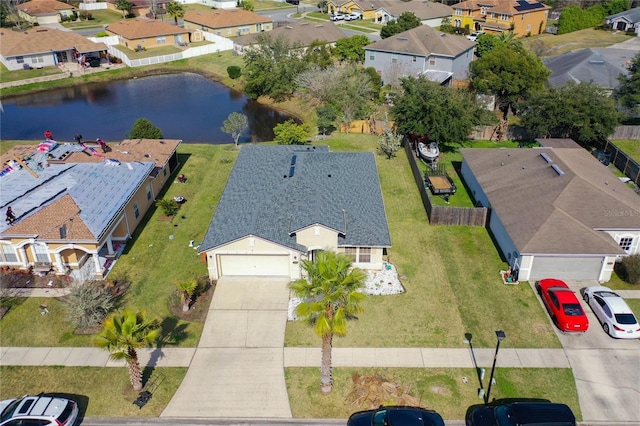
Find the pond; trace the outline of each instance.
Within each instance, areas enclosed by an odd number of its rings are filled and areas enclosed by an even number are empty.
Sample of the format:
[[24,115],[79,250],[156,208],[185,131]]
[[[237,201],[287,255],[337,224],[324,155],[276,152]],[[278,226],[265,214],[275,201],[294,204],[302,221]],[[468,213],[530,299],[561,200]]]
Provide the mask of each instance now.
[[73,141],[76,134],[82,134],[85,140],[94,140],[99,137],[106,141],[116,142],[126,138],[135,121],[140,118],[145,118],[161,129],[166,139],[181,139],[186,143],[233,143],[232,137],[220,130],[225,119],[234,111],[248,116],[249,127],[240,138],[241,142],[257,142],[273,140],[273,127],[291,117],[283,113],[265,106],[223,85],[196,74],[183,73],[88,84],[27,95],[2,100],[3,111],[0,115],[0,134],[3,140],[37,140],[43,138],[43,134],[48,128],[53,134],[53,139],[60,141]]

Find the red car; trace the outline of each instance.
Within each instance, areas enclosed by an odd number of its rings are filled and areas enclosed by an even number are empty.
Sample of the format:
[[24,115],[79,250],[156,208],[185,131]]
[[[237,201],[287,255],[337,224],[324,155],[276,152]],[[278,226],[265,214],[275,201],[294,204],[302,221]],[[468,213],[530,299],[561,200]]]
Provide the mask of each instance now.
[[588,328],[588,319],[578,299],[573,291],[569,288],[565,282],[557,279],[544,279],[536,282],[535,287],[552,319],[558,328],[563,331],[580,332],[585,332]]

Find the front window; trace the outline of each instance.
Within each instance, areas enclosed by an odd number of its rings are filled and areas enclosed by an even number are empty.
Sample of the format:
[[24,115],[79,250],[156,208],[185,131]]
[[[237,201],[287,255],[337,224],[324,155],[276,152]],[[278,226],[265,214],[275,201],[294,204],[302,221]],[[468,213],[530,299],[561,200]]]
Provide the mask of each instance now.
[[461,16],[462,14],[462,9],[457,9],[459,8],[455,9],[455,13],[457,16]]
[[156,42],[156,43],[160,45],[162,44],[166,44],[166,38],[165,36],[164,36],[157,37]]
[[352,262],[356,262],[356,257],[357,249],[354,247],[346,247],[344,250],[345,255],[349,257],[350,258]]
[[22,56],[17,56],[16,59],[17,63],[21,64],[24,63],[24,57]]
[[369,60],[374,60],[375,58],[375,57],[374,53],[371,53],[369,58],[371,59]]
[[371,261],[371,248],[365,248],[363,247],[359,249],[359,263],[370,263]]
[[434,57],[430,57],[429,60],[429,65],[435,65],[436,63],[436,59]]
[[43,244],[35,244],[32,246],[34,252],[36,261],[39,262],[50,262],[47,246]]
[[508,15],[504,14],[501,15],[501,20],[506,21],[508,20]]
[[18,262],[18,257],[14,247],[10,245],[6,244],[2,244],[3,245],[0,245],[1,248],[0,252],[0,256],[2,256],[2,261],[7,262],[14,262],[12,263]]
[[632,247],[634,238],[632,237],[622,237],[620,240],[619,245],[625,252],[630,253],[631,247]]
[[392,57],[391,62],[393,63],[397,63],[397,61],[398,59],[396,54],[392,54]]
[[134,203],[133,205],[134,215],[136,219],[139,217],[139,210],[138,203]]

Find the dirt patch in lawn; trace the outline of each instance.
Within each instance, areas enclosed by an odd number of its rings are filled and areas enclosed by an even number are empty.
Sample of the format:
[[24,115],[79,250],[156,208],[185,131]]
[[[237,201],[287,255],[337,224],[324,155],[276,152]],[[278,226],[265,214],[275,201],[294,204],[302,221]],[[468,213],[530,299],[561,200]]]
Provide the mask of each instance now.
[[198,285],[196,291],[192,297],[188,312],[183,310],[182,298],[180,293],[177,289],[168,300],[168,307],[172,316],[179,319],[191,322],[204,322],[206,318],[215,289],[216,281],[210,281],[208,277],[201,277],[197,279]]
[[393,381],[378,375],[367,375],[361,376],[357,374],[352,374],[352,389],[346,398],[346,402],[350,404],[354,409],[361,410],[373,409],[383,405],[416,406],[420,406],[420,399],[411,394],[412,386]]

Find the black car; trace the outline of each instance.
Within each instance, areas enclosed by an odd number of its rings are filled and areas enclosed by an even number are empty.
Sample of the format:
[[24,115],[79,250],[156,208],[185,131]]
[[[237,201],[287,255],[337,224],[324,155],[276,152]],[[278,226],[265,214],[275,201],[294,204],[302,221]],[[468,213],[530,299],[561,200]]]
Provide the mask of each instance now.
[[559,426],[576,426],[576,420],[575,416],[567,405],[558,403],[554,403],[547,401],[534,401],[512,402],[502,403],[498,401],[488,405],[478,405],[470,407],[467,411],[466,418],[466,426],[515,426],[536,425]]
[[419,407],[401,406],[382,406],[377,409],[362,411],[353,414],[348,418],[347,426],[445,426],[443,419],[437,412]]

